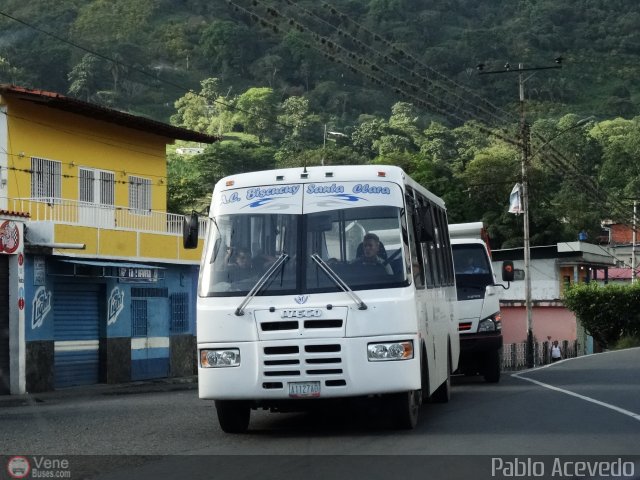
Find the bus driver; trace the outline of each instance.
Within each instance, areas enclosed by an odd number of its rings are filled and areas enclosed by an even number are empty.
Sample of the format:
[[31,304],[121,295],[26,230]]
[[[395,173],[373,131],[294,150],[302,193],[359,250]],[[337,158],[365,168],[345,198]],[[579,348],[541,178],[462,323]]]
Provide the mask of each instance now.
[[363,250],[363,255],[358,257],[354,260],[353,264],[357,265],[374,266],[378,266],[383,267],[386,273],[393,276],[393,271],[390,265],[383,260],[379,255],[380,249],[380,241],[378,236],[373,233],[367,233],[364,237],[362,242]]

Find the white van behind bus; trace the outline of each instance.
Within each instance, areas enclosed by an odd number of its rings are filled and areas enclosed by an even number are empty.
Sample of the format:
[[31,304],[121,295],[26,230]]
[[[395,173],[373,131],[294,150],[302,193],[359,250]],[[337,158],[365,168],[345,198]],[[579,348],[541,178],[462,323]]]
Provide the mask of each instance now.
[[[496,278],[492,266],[490,253],[489,238],[482,222],[473,222],[449,225],[454,261],[457,292],[458,325],[461,351],[459,372],[470,375],[481,374],[487,382],[494,383],[500,380],[503,341],[499,294],[504,287],[496,282]],[[512,281],[508,273],[513,271],[512,265],[506,275],[503,267],[503,281]]]

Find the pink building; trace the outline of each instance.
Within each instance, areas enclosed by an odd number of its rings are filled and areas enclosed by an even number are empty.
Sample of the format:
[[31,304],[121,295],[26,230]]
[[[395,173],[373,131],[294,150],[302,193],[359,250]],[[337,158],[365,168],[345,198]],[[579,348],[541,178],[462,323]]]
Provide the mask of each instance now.
[[[609,282],[609,269],[616,266],[615,258],[605,249],[598,245],[582,242],[565,242],[550,246],[532,247],[530,268],[532,291],[532,328],[535,340],[539,342],[558,340],[578,341],[582,354],[588,349],[588,339],[578,324],[575,315],[564,307],[562,300],[562,293],[566,285],[594,280]],[[513,260],[516,271],[523,270],[515,277],[522,279],[512,282],[509,289],[503,291],[501,295],[501,303],[504,344],[525,342],[528,331],[525,298],[523,248],[495,250],[492,253],[495,271],[500,272],[502,260]]]

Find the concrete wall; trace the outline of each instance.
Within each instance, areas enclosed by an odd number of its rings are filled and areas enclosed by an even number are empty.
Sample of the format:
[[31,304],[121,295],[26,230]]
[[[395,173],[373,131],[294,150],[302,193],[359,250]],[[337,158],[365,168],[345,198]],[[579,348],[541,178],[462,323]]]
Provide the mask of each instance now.
[[[561,306],[537,306],[532,309],[533,315],[533,319],[532,323],[534,336],[539,342],[547,341],[549,336],[552,340],[565,340],[574,341],[577,337],[577,325],[575,316],[573,313]],[[524,306],[503,306],[501,308],[504,343],[518,343],[526,341],[527,327],[526,310]]]

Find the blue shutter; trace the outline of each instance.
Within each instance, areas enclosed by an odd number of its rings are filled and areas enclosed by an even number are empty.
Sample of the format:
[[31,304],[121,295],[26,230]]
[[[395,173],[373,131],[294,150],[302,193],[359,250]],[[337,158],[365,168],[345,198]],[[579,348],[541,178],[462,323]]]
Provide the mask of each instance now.
[[55,366],[55,379],[54,384],[56,388],[78,385],[94,384],[99,382],[99,334],[100,314],[99,307],[100,291],[98,285],[89,285],[73,284],[55,286],[53,298],[55,352],[54,358]]

